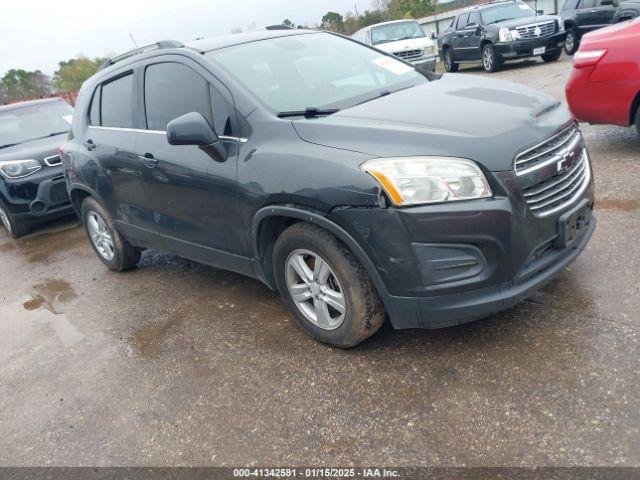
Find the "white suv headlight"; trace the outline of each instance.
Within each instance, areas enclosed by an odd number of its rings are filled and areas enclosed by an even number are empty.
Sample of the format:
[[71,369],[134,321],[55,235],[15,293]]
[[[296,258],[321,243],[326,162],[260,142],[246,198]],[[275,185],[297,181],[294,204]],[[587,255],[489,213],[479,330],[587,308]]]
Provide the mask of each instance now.
[[512,33],[512,32],[509,28],[503,27],[499,30],[499,42],[509,42],[514,40]]
[[558,28],[559,32],[563,32],[565,31],[565,27],[564,22],[562,19],[563,18],[558,18]]
[[487,198],[492,196],[492,191],[484,175],[476,163],[470,160],[452,157],[406,157],[402,158],[385,158],[368,161],[361,166],[362,170],[373,176],[379,183],[396,206],[402,206]]
[[42,169],[42,165],[37,160],[31,159],[25,159],[27,160],[22,160],[0,161],[0,173],[7,178],[12,179],[20,178],[28,176]]

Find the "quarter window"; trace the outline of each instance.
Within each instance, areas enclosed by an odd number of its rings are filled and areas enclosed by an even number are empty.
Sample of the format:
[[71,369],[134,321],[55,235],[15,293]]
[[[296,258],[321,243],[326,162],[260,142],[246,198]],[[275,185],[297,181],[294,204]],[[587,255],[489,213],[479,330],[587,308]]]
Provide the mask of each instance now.
[[190,112],[198,112],[212,122],[211,105],[209,94],[209,84],[203,78],[190,68],[178,63],[162,63],[147,67],[145,75],[145,106],[148,129],[164,131],[171,120]]
[[92,99],[89,114],[89,125],[100,126],[100,96],[101,92],[100,90],[100,86],[98,86],[95,91]]
[[101,112],[102,126],[111,127],[133,128],[133,122],[132,94],[133,88],[133,74],[129,74],[125,76],[109,82],[102,85],[101,104]]

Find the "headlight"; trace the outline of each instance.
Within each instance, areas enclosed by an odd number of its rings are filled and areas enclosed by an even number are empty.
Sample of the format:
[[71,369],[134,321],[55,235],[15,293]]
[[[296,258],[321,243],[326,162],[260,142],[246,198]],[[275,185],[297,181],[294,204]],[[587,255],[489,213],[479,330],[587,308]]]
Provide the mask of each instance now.
[[508,28],[504,27],[499,30],[499,42],[509,42],[514,40],[511,30]]
[[28,176],[40,170],[43,166],[36,160],[29,159],[25,160],[0,161],[0,173],[7,178],[12,179],[24,177]]
[[426,56],[432,56],[437,54],[437,49],[435,45],[431,45],[433,46],[425,47],[423,50],[423,55]]
[[558,26],[559,32],[564,32],[565,30],[565,28],[563,20],[560,17],[558,20]]
[[381,185],[395,205],[400,206],[475,199],[491,197],[492,192],[484,175],[476,163],[466,159],[447,157],[408,157],[404,158],[387,158],[372,160],[364,163],[361,168],[375,178]]

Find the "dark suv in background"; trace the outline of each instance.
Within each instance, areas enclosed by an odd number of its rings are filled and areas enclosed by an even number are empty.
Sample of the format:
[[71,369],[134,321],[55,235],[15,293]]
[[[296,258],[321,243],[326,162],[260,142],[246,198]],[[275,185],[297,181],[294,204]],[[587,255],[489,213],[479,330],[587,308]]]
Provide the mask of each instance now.
[[73,213],[66,186],[59,149],[64,142],[71,127],[73,109],[66,101],[57,98],[11,104],[0,107],[0,222],[11,236],[18,237],[25,235],[34,224]]
[[438,36],[438,50],[447,72],[457,72],[459,64],[482,63],[485,71],[492,72],[498,70],[505,61],[539,56],[546,62],[556,61],[560,57],[565,38],[564,25],[557,16],[540,14],[523,1],[502,1],[471,7],[456,15],[450,27]]
[[629,20],[637,17],[640,13],[640,1],[636,0],[625,1],[611,0],[565,0],[560,14],[565,26],[567,34],[565,45],[566,54],[572,55],[578,50],[580,41],[584,34],[611,24]]
[[395,328],[437,328],[473,320],[510,307],[547,282],[581,253],[596,225],[591,215],[594,195],[589,157],[579,130],[565,106],[549,96],[521,85],[479,77],[434,76],[373,48],[332,33],[302,30],[274,30],[200,40],[184,45],[170,40],[115,58],[82,86],[69,141],[63,147],[63,160],[73,205],[81,216],[94,251],[106,266],[119,272],[136,266],[142,248],[153,247],[258,279],[279,292],[300,327],[318,340],[340,347],[353,346],[374,333],[388,315]]

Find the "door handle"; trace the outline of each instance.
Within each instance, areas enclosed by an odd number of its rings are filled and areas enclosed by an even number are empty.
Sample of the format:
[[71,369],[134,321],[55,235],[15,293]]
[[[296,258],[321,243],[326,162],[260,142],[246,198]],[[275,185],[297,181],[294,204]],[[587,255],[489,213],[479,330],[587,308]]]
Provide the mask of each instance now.
[[150,153],[145,153],[145,155],[144,156],[140,155],[137,157],[144,162],[145,166],[149,168],[153,168],[158,165],[158,160],[154,158],[154,156]]
[[596,9],[594,9],[589,12],[591,13],[596,13],[599,11]]
[[92,139],[88,139],[88,140],[82,142],[86,149],[90,151],[91,151],[95,149],[96,147],[96,145]]

